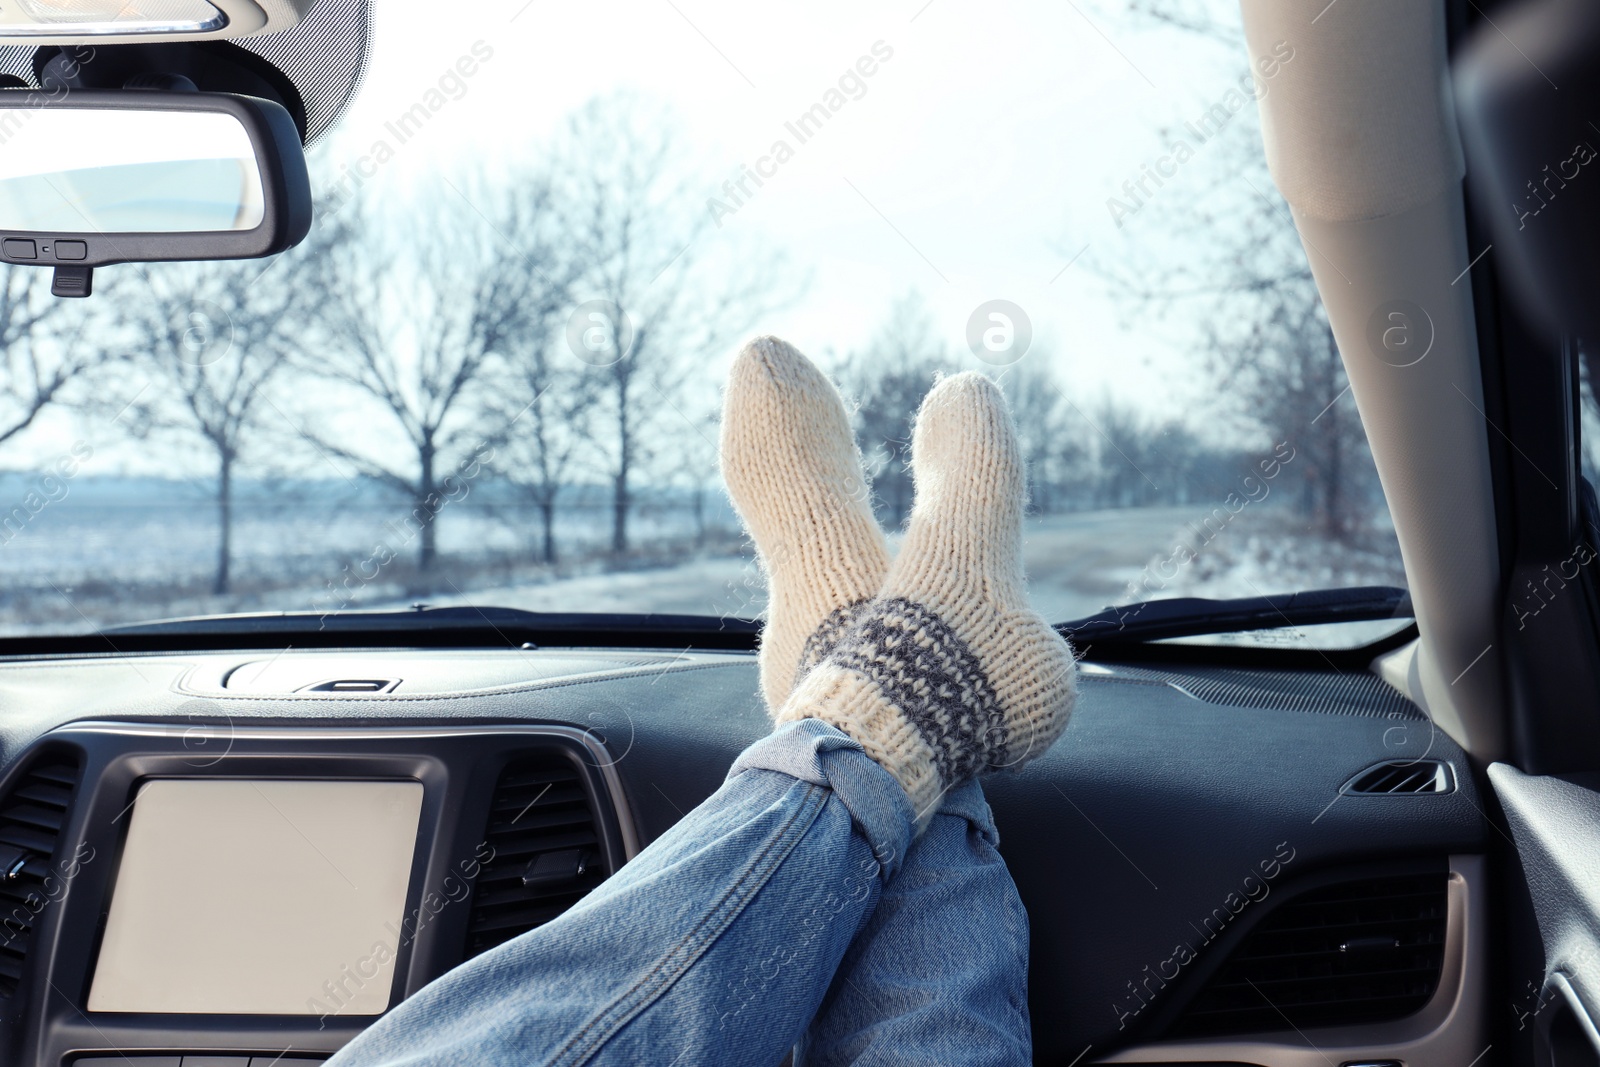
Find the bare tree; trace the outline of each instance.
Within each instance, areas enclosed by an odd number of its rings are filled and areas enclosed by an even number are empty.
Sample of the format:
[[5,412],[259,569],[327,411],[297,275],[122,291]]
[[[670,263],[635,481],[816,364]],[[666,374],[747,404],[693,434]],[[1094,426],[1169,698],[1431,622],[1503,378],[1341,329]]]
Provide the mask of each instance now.
[[629,549],[629,517],[634,504],[635,477],[656,457],[664,424],[688,433],[695,421],[684,409],[683,388],[774,301],[775,276],[771,267],[723,262],[720,285],[707,280],[714,266],[703,190],[691,185],[675,118],[629,94],[594,99],[572,118],[559,157],[558,172],[565,175],[564,204],[576,253],[588,266],[574,293],[575,337],[584,339],[575,350],[603,384],[612,521],[611,550],[619,555]]
[[1286,480],[1298,487],[1298,509],[1326,538],[1344,542],[1365,525],[1375,499],[1375,470],[1360,421],[1346,394],[1349,383],[1314,282],[1285,208],[1270,201],[1264,164],[1249,189],[1214,191],[1206,200],[1212,206],[1198,212],[1190,238],[1209,235],[1211,253],[1125,278],[1124,292],[1143,308],[1199,320],[1204,365],[1215,393],[1229,403],[1223,411],[1245,430],[1271,444],[1288,441],[1298,453]]
[[105,345],[79,343],[84,320],[97,310],[80,301],[64,300],[51,296],[49,270],[0,264],[0,446],[30,427],[47,407],[60,402],[70,385],[96,366],[116,357]]
[[562,493],[567,489],[592,444],[588,429],[597,397],[597,379],[575,369],[554,350],[549,331],[526,337],[512,349],[505,370],[505,390],[491,408],[496,419],[503,424],[495,465],[497,472],[534,507],[539,517],[539,560],[547,565],[557,563],[556,516]]
[[[1367,525],[1377,498],[1376,473],[1360,422],[1346,393],[1348,381],[1312,275],[1288,210],[1275,191],[1255,125],[1241,125],[1212,137],[1171,183],[1141,207],[1128,225],[1161,233],[1161,255],[1141,258],[1134,249],[1097,266],[1124,300],[1131,316],[1179,320],[1202,337],[1201,356],[1215,394],[1227,403],[1217,413],[1265,445],[1288,441],[1298,453],[1285,481],[1298,486],[1298,509],[1327,539],[1346,541]],[[1131,13],[1236,51],[1243,37],[1236,23],[1215,18],[1216,9],[1192,0],[1131,0]],[[1165,139],[1176,144],[1186,133],[1171,129]]]
[[566,294],[548,217],[549,185],[538,173],[518,173],[501,183],[440,180],[439,187],[382,216],[353,204],[340,215],[341,235],[326,258],[325,284],[335,292],[318,320],[316,351],[307,348],[305,367],[363,395],[383,428],[396,433],[406,446],[400,456],[385,451],[380,440],[306,431],[318,448],[351,463],[359,472],[404,496],[411,509],[404,527],[418,540],[418,570],[430,570],[437,556],[437,518],[445,506],[465,493],[465,482],[510,430],[486,420],[490,371],[523,343],[522,331],[547,316]]
[[663,458],[663,483],[672,501],[686,501],[696,547],[704,547],[711,533],[710,501],[721,491],[721,479],[718,465],[720,412],[712,405],[702,404],[694,408],[685,408],[690,423],[682,434],[677,435]]
[[1021,448],[1029,470],[1030,504],[1038,513],[1047,514],[1060,510],[1076,482],[1081,479],[1088,452],[1082,430],[1071,417],[1073,413],[1051,370],[1052,352],[1032,348],[1021,363],[1005,368],[998,376],[998,381],[1008,397]]
[[1286,277],[1279,284],[1261,288],[1250,302],[1254,313],[1249,320],[1209,325],[1212,376],[1224,389],[1249,398],[1256,410],[1255,420],[1266,429],[1274,442],[1290,442],[1298,453],[1290,474],[1299,480],[1299,510],[1330,540],[1345,541],[1357,532],[1370,508],[1373,463],[1354,404],[1343,396],[1348,388],[1343,363],[1311,279]]
[[1138,406],[1122,402],[1107,393],[1095,404],[1091,418],[1098,433],[1096,495],[1102,507],[1131,507],[1155,503],[1160,486],[1151,475],[1150,468],[1154,465],[1150,447],[1157,433],[1155,426]]
[[304,324],[316,311],[319,287],[308,285],[294,271],[315,253],[306,247],[285,254],[284,261],[158,266],[122,284],[123,305],[134,309],[135,344],[140,367],[151,375],[153,389],[141,389],[130,405],[129,423],[139,435],[169,431],[199,438],[210,451],[216,474],[214,502],[217,510],[218,536],[212,592],[221,595],[230,588],[236,474],[253,434],[260,428],[267,387],[286,369]]
[[845,392],[856,402],[855,419],[857,436],[874,490],[875,504],[882,521],[894,528],[904,523],[914,502],[910,458],[911,421],[938,372],[960,369],[958,359],[939,338],[925,305],[914,293],[901,298],[892,309],[884,325],[866,347],[849,355],[836,374]]
[[1237,46],[1242,39],[1242,28],[1238,18],[1238,4],[1220,5],[1209,0],[1127,0],[1127,10],[1134,15],[1230,46]]

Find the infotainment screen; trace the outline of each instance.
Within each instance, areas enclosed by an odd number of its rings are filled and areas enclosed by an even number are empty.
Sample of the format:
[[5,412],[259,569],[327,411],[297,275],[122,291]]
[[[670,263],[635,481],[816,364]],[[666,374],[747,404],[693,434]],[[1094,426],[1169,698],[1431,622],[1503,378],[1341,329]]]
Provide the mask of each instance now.
[[423,787],[417,781],[345,781],[156,779],[144,782],[127,817],[131,819],[89,997],[91,1012],[375,1015],[389,1007],[407,889],[416,846]]

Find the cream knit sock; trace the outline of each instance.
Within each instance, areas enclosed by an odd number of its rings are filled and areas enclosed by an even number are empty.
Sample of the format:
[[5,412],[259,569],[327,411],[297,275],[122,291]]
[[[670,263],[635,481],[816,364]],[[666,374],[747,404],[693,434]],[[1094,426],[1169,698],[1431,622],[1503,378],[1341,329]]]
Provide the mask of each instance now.
[[846,408],[836,389],[815,365],[785,341],[763,336],[747,344],[733,363],[726,390],[721,442],[722,471],[733,502],[753,538],[770,589],[767,619],[760,647],[760,682],[769,708],[778,709],[791,692],[796,674],[818,664],[880,588],[889,565],[886,542],[871,511],[870,498]]
[[967,779],[1023,763],[1045,751],[1065,728],[1077,688],[1070,646],[1027,603],[1021,561],[1021,528],[1025,491],[1024,470],[1012,423],[999,389],[982,374],[968,372],[940,381],[924,400],[912,435],[916,499],[907,536],[879,595],[822,663],[802,678],[775,718],[780,722],[810,717],[825,720],[852,736],[904,786],[916,812],[919,832],[927,825],[945,791]]

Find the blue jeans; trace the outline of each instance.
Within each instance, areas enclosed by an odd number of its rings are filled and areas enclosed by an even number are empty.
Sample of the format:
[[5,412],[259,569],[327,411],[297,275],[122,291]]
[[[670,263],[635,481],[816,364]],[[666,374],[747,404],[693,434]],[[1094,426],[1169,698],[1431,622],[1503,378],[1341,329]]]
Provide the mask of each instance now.
[[720,790],[560,918],[469,961],[408,998],[343,1049],[329,1065],[535,1065],[622,1064],[775,1066],[797,1045],[797,1064],[1021,1065],[1032,1060],[1026,994],[1027,916],[996,847],[992,816],[976,782],[950,791],[927,832],[913,843],[913,813],[901,787],[848,736],[816,719],[789,723],[742,753]]

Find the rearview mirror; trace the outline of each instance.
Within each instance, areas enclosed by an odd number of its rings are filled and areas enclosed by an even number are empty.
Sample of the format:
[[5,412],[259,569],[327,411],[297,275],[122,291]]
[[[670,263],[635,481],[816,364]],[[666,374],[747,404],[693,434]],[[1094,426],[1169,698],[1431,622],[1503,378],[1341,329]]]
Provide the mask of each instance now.
[[57,268],[52,291],[59,296],[89,296],[93,267],[124,262],[260,258],[296,245],[308,232],[312,214],[309,181],[298,132],[286,109],[273,102],[250,97],[210,93],[137,91],[79,91],[58,95],[26,90],[3,90],[0,101],[0,263]]

